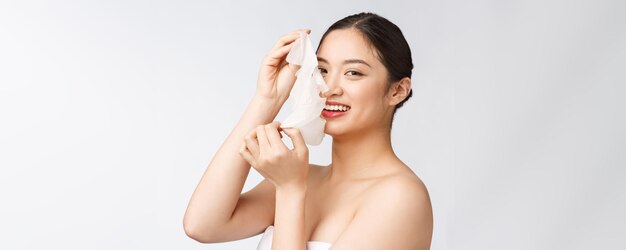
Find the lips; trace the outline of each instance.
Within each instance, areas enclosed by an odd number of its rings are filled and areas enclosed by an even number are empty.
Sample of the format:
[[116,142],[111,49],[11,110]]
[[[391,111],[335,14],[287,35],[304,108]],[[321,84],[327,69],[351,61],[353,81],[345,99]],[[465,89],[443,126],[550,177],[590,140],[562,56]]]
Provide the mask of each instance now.
[[336,105],[349,106],[347,105],[342,103],[331,101],[326,101],[326,103],[324,104],[329,105]]
[[322,110],[322,116],[325,118],[330,119],[328,118],[333,118],[345,115],[351,108],[351,107],[345,104],[337,102],[329,101],[327,101],[324,110]]

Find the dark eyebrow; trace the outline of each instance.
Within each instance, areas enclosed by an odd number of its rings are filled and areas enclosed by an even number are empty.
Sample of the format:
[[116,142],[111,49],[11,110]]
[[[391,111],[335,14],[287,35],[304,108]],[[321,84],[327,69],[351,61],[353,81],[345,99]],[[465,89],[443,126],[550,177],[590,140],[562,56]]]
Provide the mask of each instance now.
[[[344,61],[344,64],[348,64],[359,63],[364,64],[369,67],[372,68],[368,63],[363,60],[359,59],[349,59]],[[320,57],[317,57],[317,60],[321,62],[327,63],[329,62],[325,59]]]

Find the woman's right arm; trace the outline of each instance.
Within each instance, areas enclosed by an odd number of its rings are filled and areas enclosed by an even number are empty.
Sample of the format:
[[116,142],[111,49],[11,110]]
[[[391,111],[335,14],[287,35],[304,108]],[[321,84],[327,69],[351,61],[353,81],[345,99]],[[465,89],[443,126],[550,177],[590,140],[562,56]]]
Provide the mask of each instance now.
[[244,136],[257,126],[272,122],[287,98],[295,80],[295,69],[290,67],[284,60],[294,42],[300,35],[296,32],[292,32],[279,40],[263,61],[259,74],[256,93],[238,122],[225,141],[215,154],[204,173],[189,202],[183,221],[184,230],[188,236],[200,242],[219,242],[235,240],[249,237],[259,233],[273,222],[274,212],[275,190],[273,184],[265,180],[248,192],[241,194],[246,179],[250,170],[250,165],[238,154],[244,140]]

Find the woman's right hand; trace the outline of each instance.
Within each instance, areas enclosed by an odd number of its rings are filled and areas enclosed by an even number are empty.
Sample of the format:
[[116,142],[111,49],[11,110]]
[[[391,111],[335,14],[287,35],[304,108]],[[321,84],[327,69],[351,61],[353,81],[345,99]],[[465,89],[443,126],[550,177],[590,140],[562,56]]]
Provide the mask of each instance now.
[[295,74],[299,68],[298,66],[288,64],[285,60],[295,41],[300,38],[299,31],[303,31],[310,35],[310,29],[302,29],[290,33],[280,38],[263,60],[259,73],[256,94],[258,96],[276,103],[279,109],[285,101],[286,101],[295,82],[296,78]]

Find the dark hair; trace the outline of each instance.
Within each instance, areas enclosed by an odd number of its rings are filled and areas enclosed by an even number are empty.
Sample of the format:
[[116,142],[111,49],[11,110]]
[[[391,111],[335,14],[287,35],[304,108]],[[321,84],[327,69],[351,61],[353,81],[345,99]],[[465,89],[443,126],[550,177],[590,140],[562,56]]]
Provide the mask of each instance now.
[[[399,27],[385,18],[373,13],[365,12],[348,16],[336,22],[329,27],[323,35],[320,41],[319,45],[321,45],[324,39],[330,32],[334,30],[354,28],[360,32],[370,43],[375,49],[375,53],[388,72],[388,83],[390,84],[398,81],[405,77],[411,77],[413,66],[410,48]],[[411,89],[408,96],[402,101],[396,105],[392,117],[392,121],[396,111],[400,107],[413,95]]]

